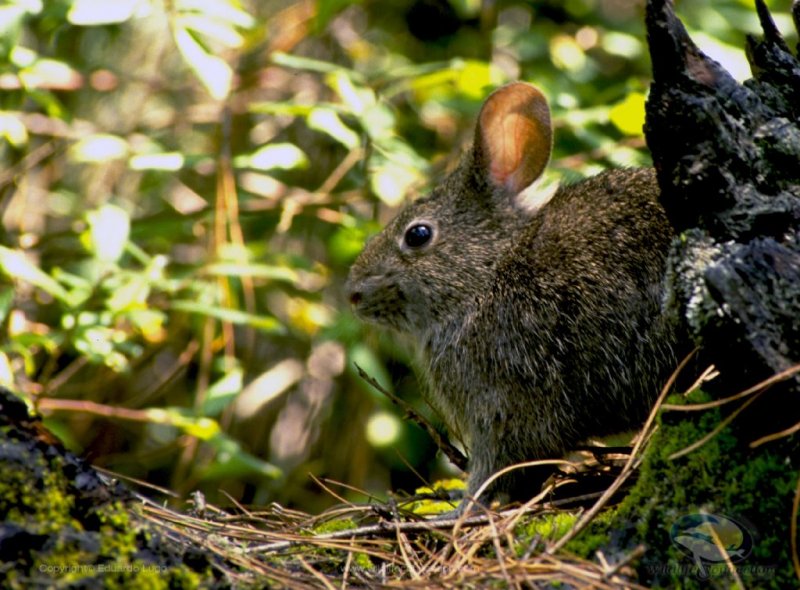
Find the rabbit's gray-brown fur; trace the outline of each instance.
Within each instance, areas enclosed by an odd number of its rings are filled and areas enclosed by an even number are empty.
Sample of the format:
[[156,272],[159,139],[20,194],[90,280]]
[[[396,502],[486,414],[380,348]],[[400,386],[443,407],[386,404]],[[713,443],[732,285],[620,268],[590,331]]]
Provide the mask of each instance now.
[[[581,440],[640,426],[673,364],[673,335],[660,310],[666,253],[673,234],[660,204],[653,169],[613,170],[558,190],[551,200],[531,214],[514,205],[517,194],[540,175],[550,155],[549,109],[543,96],[529,84],[517,83],[502,87],[488,98],[479,117],[474,146],[457,169],[427,197],[413,202],[368,243],[351,270],[348,287],[354,308],[359,317],[414,335],[421,355],[421,367],[432,404],[440,411],[452,435],[465,442],[470,454],[469,493],[473,493],[493,472],[512,464],[534,459],[557,458]],[[495,498],[523,498],[537,493],[529,473],[516,472],[497,481],[490,494]]]

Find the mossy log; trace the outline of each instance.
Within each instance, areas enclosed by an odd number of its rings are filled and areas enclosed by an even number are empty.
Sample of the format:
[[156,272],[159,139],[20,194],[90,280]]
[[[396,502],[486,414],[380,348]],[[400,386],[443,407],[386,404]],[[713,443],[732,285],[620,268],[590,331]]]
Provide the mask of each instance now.
[[30,415],[24,402],[0,387],[0,561],[0,587],[13,589],[36,588],[164,588],[230,587],[220,569],[211,566],[218,560],[200,547],[187,546],[165,536],[140,515],[137,509],[139,502],[133,494],[118,483],[101,475],[85,461],[66,450],[43,426],[39,418]]

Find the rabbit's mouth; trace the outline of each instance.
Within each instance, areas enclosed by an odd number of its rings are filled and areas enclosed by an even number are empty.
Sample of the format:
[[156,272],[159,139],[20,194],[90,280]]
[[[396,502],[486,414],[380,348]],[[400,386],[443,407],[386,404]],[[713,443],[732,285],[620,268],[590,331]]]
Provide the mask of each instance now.
[[394,285],[379,287],[371,286],[366,282],[348,285],[348,298],[355,315],[364,321],[398,329],[408,328],[408,319],[406,315],[406,302],[402,291]]

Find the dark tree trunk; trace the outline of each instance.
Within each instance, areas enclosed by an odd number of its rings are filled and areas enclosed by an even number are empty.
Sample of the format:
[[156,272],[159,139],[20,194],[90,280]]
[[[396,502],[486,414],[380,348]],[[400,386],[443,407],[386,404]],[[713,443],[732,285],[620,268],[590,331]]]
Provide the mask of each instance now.
[[762,3],[757,6],[766,37],[761,41],[749,37],[747,54],[755,77],[740,85],[721,66],[698,51],[667,2],[652,2],[647,16],[654,78],[647,110],[646,133],[661,187],[663,203],[677,231],[684,233],[672,256],[672,299],[693,339],[704,348],[707,355],[728,378],[765,377],[800,363],[800,63],[790,52]]

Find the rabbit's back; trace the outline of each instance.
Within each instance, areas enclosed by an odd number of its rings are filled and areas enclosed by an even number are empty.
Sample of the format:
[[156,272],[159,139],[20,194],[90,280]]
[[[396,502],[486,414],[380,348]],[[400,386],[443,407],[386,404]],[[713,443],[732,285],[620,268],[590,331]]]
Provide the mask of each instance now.
[[661,288],[667,251],[673,233],[658,198],[659,193],[654,170],[650,168],[610,170],[578,183],[561,188],[520,233],[499,264],[495,284],[500,289],[507,287],[506,275],[523,272],[529,281],[520,281],[527,289],[534,286],[563,301],[565,306],[590,306],[649,295]]

